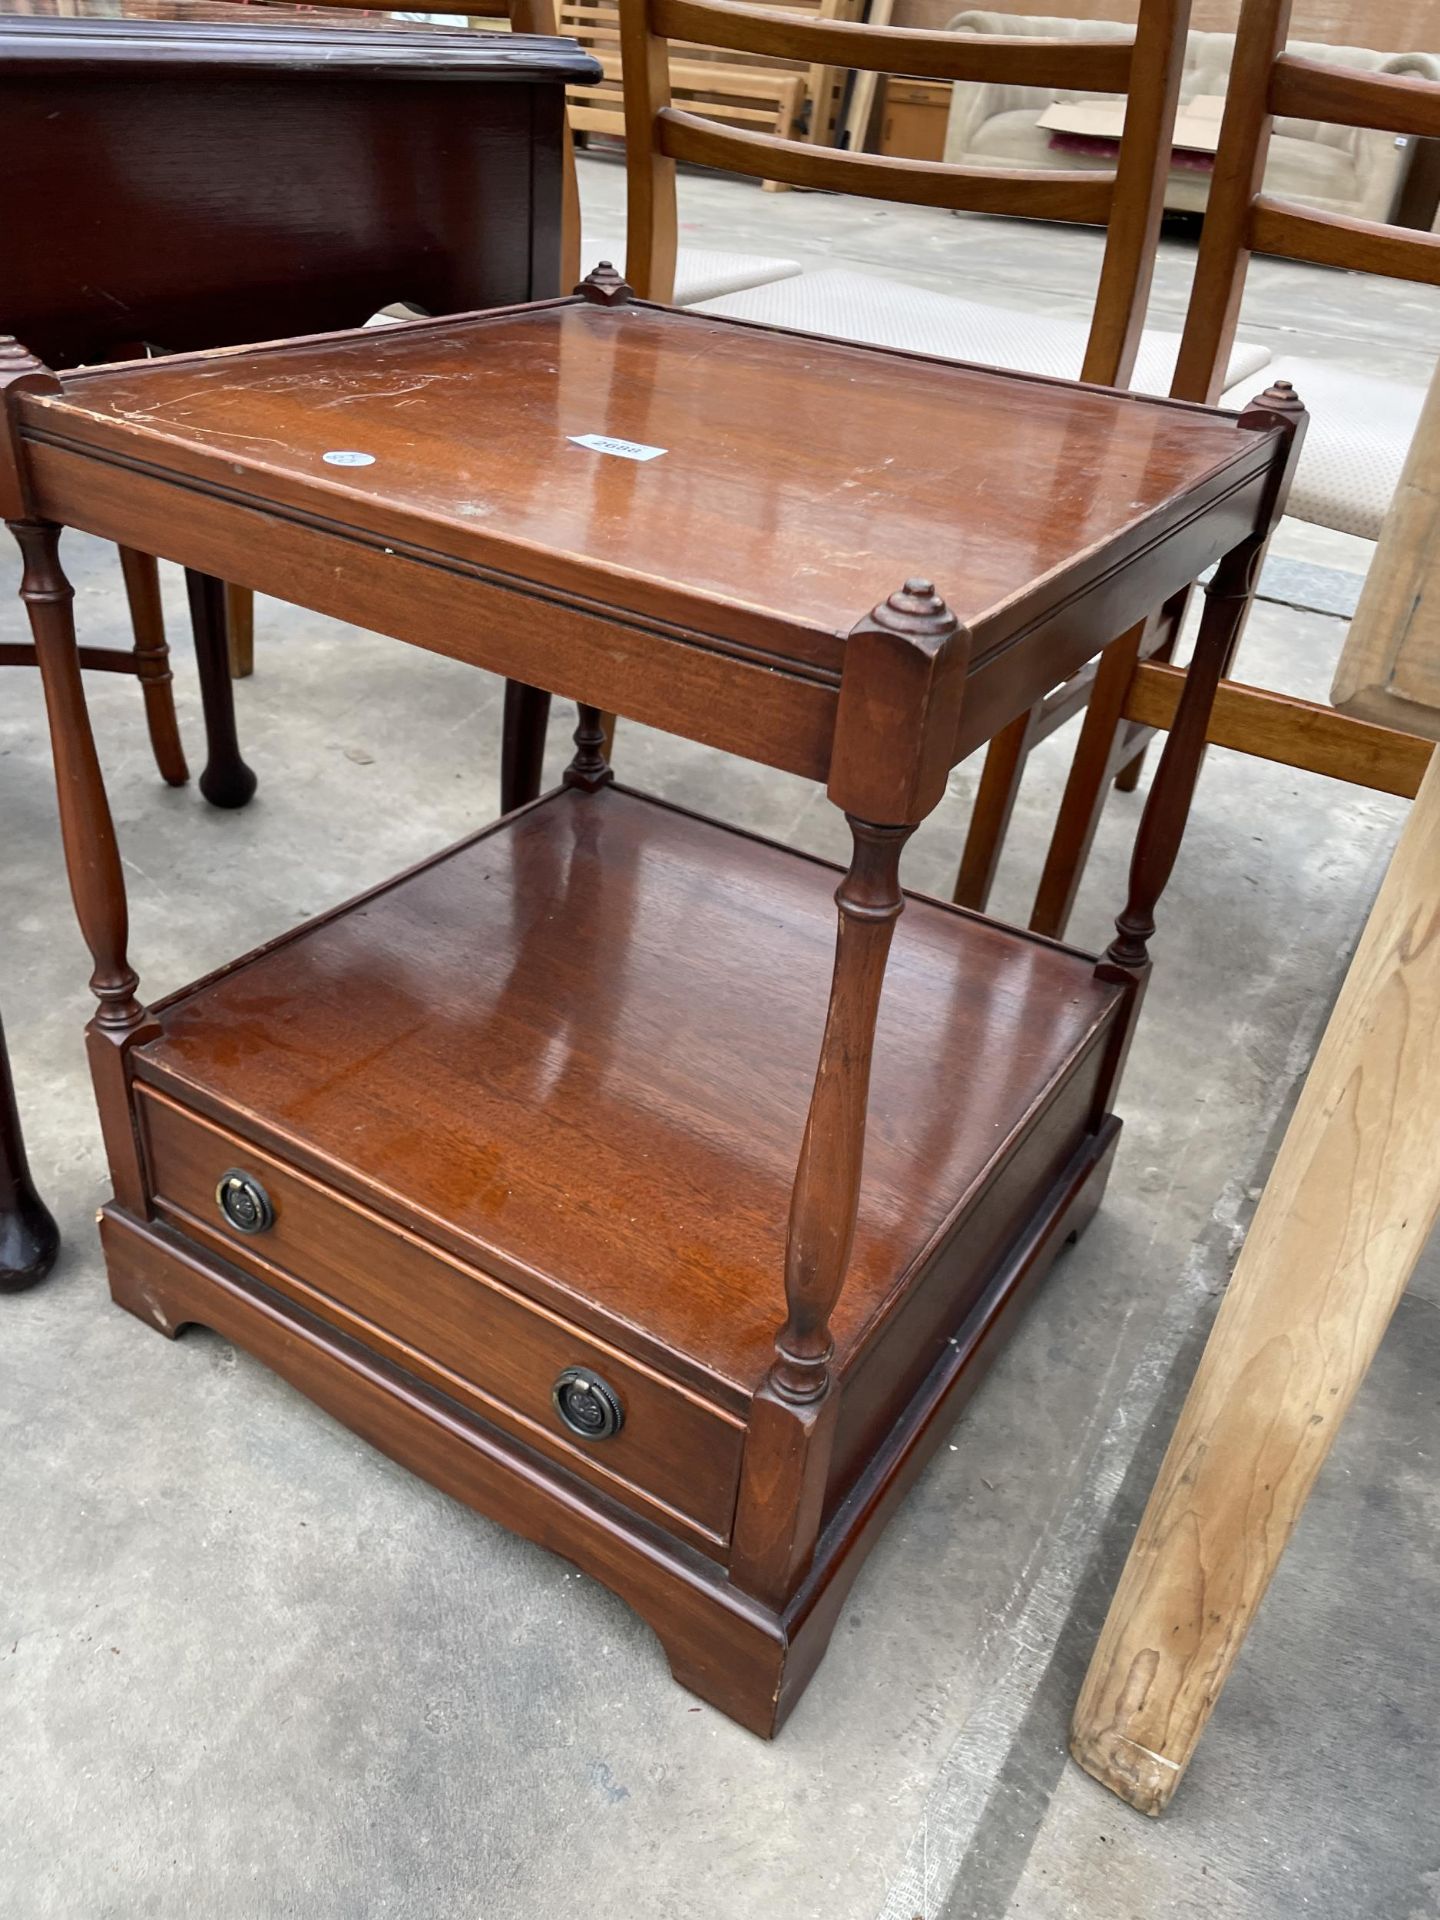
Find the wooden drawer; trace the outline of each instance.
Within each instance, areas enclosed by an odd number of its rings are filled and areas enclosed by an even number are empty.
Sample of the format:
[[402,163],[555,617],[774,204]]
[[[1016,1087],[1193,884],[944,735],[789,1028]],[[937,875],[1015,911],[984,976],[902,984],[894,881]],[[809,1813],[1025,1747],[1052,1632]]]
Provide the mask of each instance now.
[[[276,1288],[535,1448],[712,1553],[729,1539],[744,1430],[738,1421],[484,1275],[432,1249],[414,1236],[156,1092],[137,1085],[135,1094],[159,1218]],[[572,1437],[552,1404],[552,1389],[563,1369],[592,1369],[617,1395],[624,1411],[620,1431],[598,1442]],[[273,1207],[273,1224],[256,1234],[231,1227],[217,1206],[216,1184],[233,1168],[258,1179]]]

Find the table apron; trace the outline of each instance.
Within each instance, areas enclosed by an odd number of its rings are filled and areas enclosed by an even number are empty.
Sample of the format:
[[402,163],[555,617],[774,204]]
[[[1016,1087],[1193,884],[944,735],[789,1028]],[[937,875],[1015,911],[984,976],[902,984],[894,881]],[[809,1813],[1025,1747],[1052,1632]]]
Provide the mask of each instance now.
[[[747,656],[722,641],[678,627],[646,624],[401,544],[393,548],[148,473],[41,442],[29,442],[27,451],[36,510],[43,516],[314,611],[821,783],[828,779],[839,687],[829,676]],[[1263,470],[1148,547],[1129,555],[1012,634],[978,632],[952,763],[956,764],[1257,529],[1268,478]]]

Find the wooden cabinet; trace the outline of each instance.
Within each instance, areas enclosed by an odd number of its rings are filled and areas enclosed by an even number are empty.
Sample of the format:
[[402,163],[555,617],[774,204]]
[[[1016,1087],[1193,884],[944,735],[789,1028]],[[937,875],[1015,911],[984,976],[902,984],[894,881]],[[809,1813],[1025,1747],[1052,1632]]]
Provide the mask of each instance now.
[[952,91],[950,83],[891,78],[885,80],[876,150],[884,156],[939,161],[943,157]]

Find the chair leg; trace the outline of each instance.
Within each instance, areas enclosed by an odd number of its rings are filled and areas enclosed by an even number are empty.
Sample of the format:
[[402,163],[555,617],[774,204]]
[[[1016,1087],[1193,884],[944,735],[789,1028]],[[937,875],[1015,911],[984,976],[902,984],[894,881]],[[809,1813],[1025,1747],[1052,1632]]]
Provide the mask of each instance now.
[[225,587],[225,607],[231,676],[236,679],[249,677],[254,669],[254,595],[250,589],[227,583]]
[[[1160,642],[1146,657],[1157,664],[1168,664],[1172,662],[1190,602],[1193,589],[1187,588],[1167,601],[1159,623],[1162,635]],[[1137,790],[1142,776],[1151,736],[1146,730],[1139,748],[1121,767],[1113,782],[1116,791],[1127,793]],[[1139,728],[1131,730],[1136,738],[1141,737]]]
[[172,786],[184,785],[189,778],[173,698],[173,680],[161,604],[158,564],[154,557],[122,546],[119,553],[134,639],[134,654],[152,750],[161,777]]
[[242,808],[252,797],[258,781],[241,756],[236,729],[225,606],[226,585],[216,578],[187,569],[186,580],[207,738],[208,760],[198,785],[208,803],[226,809]]
[[994,737],[987,748],[981,779],[965,843],[953,896],[955,904],[978,912],[985,910],[998,866],[998,862],[1031,746],[1039,708],[1018,717]]
[[1114,779],[1114,787],[1117,792],[1130,793],[1136,791],[1142,776],[1148,749],[1148,742],[1119,770]]
[[507,813],[534,800],[539,795],[551,700],[550,692],[508,679],[505,687],[501,758],[501,812]]
[[1055,939],[1062,938],[1072,910],[1113,774],[1123,725],[1124,703],[1146,628],[1142,623],[1110,645],[1099,661],[1029,922],[1031,930]]
[[0,1028],[0,1292],[17,1292],[42,1280],[53,1265],[58,1251],[59,1236],[55,1221],[39,1197],[30,1178],[3,1032]]

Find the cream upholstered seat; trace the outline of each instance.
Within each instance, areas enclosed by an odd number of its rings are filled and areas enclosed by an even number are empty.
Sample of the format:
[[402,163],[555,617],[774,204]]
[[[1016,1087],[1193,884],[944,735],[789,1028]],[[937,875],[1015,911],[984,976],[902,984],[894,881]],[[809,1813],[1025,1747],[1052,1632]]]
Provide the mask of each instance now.
[[[1283,116],[1278,119],[1266,155],[1265,192],[1327,211],[1380,221],[1389,219],[1404,176],[1405,152],[1387,132]],[[1103,155],[1089,156],[1067,144],[1055,145],[1038,120],[1049,104],[1105,97],[1081,92],[963,81],[953,88],[944,158],[955,164],[1071,169],[1110,164]],[[1130,40],[1134,28],[1119,23],[982,10],[962,12],[949,22],[948,30],[958,34]],[[1382,53],[1360,47],[1291,42],[1290,53],[1347,70],[1433,80],[1440,77],[1440,61],[1431,53]],[[1188,34],[1180,88],[1181,104],[1225,93],[1235,44],[1235,33],[1193,30]],[[1202,212],[1208,197],[1210,170],[1182,163],[1172,168],[1164,195],[1167,208]]]
[[[1267,369],[1267,379],[1289,379],[1311,414],[1305,440],[1286,510],[1292,517],[1375,540],[1392,499],[1425,397],[1426,388],[1382,380],[1324,362],[1283,357]],[[1231,406],[1250,395],[1227,390],[1221,404]]]
[[[1089,332],[1089,317],[1026,313],[840,269],[811,273],[703,302],[704,311],[862,342],[1062,378],[1078,378]],[[1180,336],[1148,330],[1143,335],[1132,384],[1139,391],[1164,394],[1170,388]],[[1227,373],[1227,384],[1247,381],[1270,361],[1267,347],[1237,341]]]
[[[801,274],[800,264],[794,260],[739,252],[681,247],[677,253],[674,304],[689,306]],[[623,272],[626,253],[624,238],[594,237],[587,231],[581,239],[581,275],[590,273],[602,260],[608,260]]]

